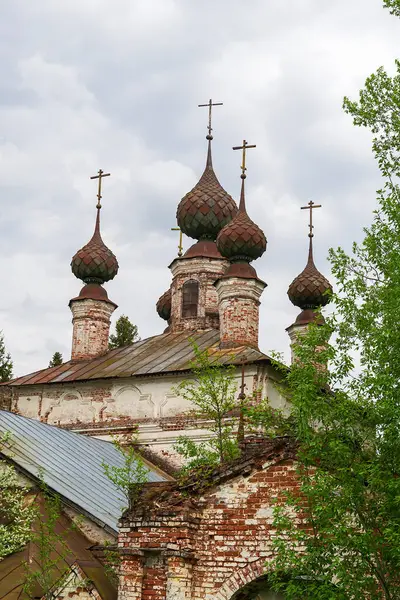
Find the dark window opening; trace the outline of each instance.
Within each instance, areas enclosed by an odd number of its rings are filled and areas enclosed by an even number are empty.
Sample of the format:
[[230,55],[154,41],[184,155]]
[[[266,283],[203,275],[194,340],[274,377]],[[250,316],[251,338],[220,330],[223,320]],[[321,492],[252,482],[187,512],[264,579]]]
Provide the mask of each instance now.
[[185,282],[182,289],[182,317],[197,317],[198,311],[199,287],[199,282],[192,280],[188,280],[190,281]]

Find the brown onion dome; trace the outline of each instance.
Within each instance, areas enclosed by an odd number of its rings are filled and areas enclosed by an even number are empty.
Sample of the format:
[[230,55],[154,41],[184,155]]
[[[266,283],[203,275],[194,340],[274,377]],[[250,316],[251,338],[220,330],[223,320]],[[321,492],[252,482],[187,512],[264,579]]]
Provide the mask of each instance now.
[[208,134],[208,150],[206,166],[204,171],[199,181],[192,190],[185,195],[180,202],[177,209],[177,221],[182,232],[188,236],[197,240],[205,240],[203,239],[215,240],[218,234],[225,225],[229,223],[236,214],[238,209],[236,204],[232,197],[223,189],[216,176],[212,166],[211,144],[212,136]]
[[89,242],[72,257],[71,267],[73,274],[87,284],[94,283],[101,284],[112,279],[116,276],[119,267],[117,259],[113,253],[104,243],[101,237],[100,230],[100,205],[97,208],[97,215],[95,229],[93,236]]
[[317,269],[314,263],[313,256],[312,236],[310,236],[309,252],[307,265],[303,271],[296,277],[290,285],[287,293],[291,302],[302,309],[316,309],[325,306],[330,302],[332,291],[332,287],[330,283]]
[[249,217],[246,211],[244,187],[244,180],[246,176],[242,175],[242,182],[241,195],[238,213],[229,224],[222,229],[217,238],[217,247],[221,254],[232,262],[250,262],[262,256],[266,249],[267,241],[263,232]]
[[159,316],[163,319],[167,321],[170,319],[171,313],[171,289],[168,289],[158,300],[156,305],[156,309]]

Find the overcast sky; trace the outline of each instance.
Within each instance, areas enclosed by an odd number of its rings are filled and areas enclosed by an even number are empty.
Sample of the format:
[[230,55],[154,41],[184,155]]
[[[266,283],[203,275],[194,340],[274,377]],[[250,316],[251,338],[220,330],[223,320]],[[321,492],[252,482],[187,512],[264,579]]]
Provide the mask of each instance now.
[[4,0],[0,1],[0,266],[1,270],[0,323],[18,375],[45,367],[56,349],[69,359],[72,329],[68,302],[83,286],[70,272],[70,257],[91,238],[95,220],[96,186],[89,178],[101,168],[113,174],[103,184],[102,236],[121,264],[117,277],[106,286],[111,299],[119,305],[113,319],[124,313],[138,325],[142,338],[162,332],[165,324],[155,312],[155,302],[171,283],[168,265],[176,254],[177,233],[171,232],[179,199],[197,182],[205,164],[207,111],[196,106],[211,99],[225,103],[214,111],[214,167],[222,185],[237,200],[240,190],[240,155],[230,149],[244,138],[258,146],[248,156],[247,198],[249,215],[263,228],[268,240],[267,253],[253,265],[267,285],[260,310],[260,348],[288,353],[287,328],[298,312],[285,295],[289,283],[305,266],[307,251],[307,215],[298,208],[310,200],[324,204],[315,214],[315,253],[317,267],[328,277],[327,249],[340,245],[348,249],[370,219],[380,178],[371,155],[369,133],[356,128],[342,110],[343,95],[355,98],[366,77],[382,64],[392,71],[395,57],[399,57],[400,22],[383,9],[379,0],[110,0]]

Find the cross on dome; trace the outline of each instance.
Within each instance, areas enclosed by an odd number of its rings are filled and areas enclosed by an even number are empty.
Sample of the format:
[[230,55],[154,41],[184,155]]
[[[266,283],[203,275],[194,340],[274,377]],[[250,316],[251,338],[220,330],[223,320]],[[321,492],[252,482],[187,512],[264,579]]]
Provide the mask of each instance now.
[[313,231],[314,226],[313,225],[313,217],[312,213],[313,209],[319,208],[323,206],[321,205],[316,205],[311,199],[307,205],[308,206],[304,206],[300,207],[302,211],[303,210],[308,210],[310,211],[309,230],[310,230],[308,235],[311,239],[314,236]]
[[215,106],[222,106],[223,104],[222,102],[214,103],[213,104],[212,100],[211,98],[207,104],[199,104],[198,107],[207,107],[209,108],[208,127],[208,134],[205,139],[211,140],[213,139],[212,134],[212,125],[211,127],[212,121],[212,107]]
[[247,169],[246,164],[246,150],[252,148],[256,148],[256,145],[249,145],[247,141],[243,139],[243,142],[241,146],[236,146],[231,148],[234,150],[242,150],[242,161],[241,168],[242,172],[241,174],[241,178],[244,179],[246,178],[246,173],[245,173]]
[[101,192],[102,182],[102,178],[107,177],[111,175],[110,173],[104,173],[101,168],[100,170],[99,168],[98,174],[90,177],[91,180],[98,179],[98,192],[97,194],[98,202],[96,206],[97,209],[101,209],[101,199],[102,197]]

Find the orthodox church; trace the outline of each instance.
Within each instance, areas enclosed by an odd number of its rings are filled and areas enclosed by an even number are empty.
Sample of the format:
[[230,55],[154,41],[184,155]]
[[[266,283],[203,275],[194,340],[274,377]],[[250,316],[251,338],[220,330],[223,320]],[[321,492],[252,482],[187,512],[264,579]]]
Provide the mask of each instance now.
[[[98,173],[99,185],[95,230],[92,239],[76,253],[71,264],[73,274],[84,283],[78,295],[69,301],[72,318],[72,358],[64,364],[20,377],[0,387],[2,405],[14,413],[73,432],[106,440],[115,435],[129,435],[137,430],[139,446],[148,461],[167,472],[180,463],[174,447],[178,437],[184,435],[198,442],[210,438],[207,422],[187,414],[191,407],[177,394],[177,385],[189,376],[193,353],[192,340],[217,363],[235,365],[238,388],[244,384],[248,392],[267,399],[273,407],[284,407],[284,402],[275,385],[280,376],[270,357],[259,350],[259,301],[266,285],[258,276],[254,263],[265,254],[267,243],[263,230],[249,217],[245,197],[247,141],[242,144],[241,188],[239,205],[221,186],[214,170],[212,156],[211,100],[210,99],[206,165],[198,183],[180,201],[177,208],[177,223],[182,233],[193,239],[192,247],[170,263],[171,285],[156,303],[156,310],[167,326],[162,333],[125,347],[108,350],[110,319],[117,306],[108,296],[104,284],[118,274],[118,260],[102,240],[100,223],[102,170]],[[123,600],[180,600],[273,598],[264,575],[266,562],[271,555],[272,500],[287,486],[296,486],[294,449],[288,439],[268,440],[250,438],[244,441],[242,456],[233,464],[216,470],[207,489],[195,485],[182,489],[170,476],[146,484],[141,501],[132,513],[124,513],[119,530],[119,546],[122,559],[118,599]],[[316,311],[329,301],[330,282],[315,268],[313,256],[312,201],[310,204],[309,254],[305,269],[288,287],[289,300],[302,311],[287,329],[292,347],[311,321],[321,317]]]

